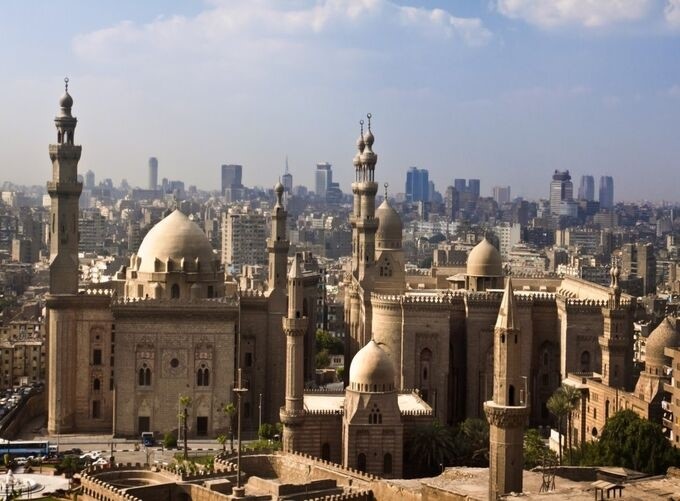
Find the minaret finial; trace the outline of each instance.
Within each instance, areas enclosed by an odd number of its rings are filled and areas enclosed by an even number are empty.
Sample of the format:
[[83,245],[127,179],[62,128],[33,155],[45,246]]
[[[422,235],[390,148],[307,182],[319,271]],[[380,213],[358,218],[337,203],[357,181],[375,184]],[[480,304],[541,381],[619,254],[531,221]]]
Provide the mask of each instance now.
[[360,132],[362,138],[363,136],[363,131],[364,121],[362,118],[359,122],[360,126]]
[[368,123],[367,125],[369,133],[371,130],[371,122],[372,114],[369,112],[367,115]]
[[69,78],[67,77],[64,78],[65,86],[65,92],[69,92],[68,91]]
[[384,199],[387,200],[388,200],[388,189],[389,183],[385,182],[384,185]]

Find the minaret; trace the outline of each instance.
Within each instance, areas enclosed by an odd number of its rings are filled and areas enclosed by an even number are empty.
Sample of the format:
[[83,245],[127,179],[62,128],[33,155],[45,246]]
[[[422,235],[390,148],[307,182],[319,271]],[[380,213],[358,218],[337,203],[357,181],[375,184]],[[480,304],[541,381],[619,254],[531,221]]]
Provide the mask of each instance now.
[[602,383],[614,388],[626,390],[630,389],[632,383],[633,341],[627,320],[628,312],[626,308],[622,308],[620,302],[621,291],[619,285],[620,270],[617,264],[613,261],[610,273],[611,277],[610,291],[610,298],[607,306],[602,308],[603,318],[603,334],[598,339],[602,355]]
[[77,119],[70,113],[74,101],[68,92],[68,78],[65,78],[65,94],[60,98],[60,112],[55,118],[55,125],[57,129],[57,144],[49,144],[49,152],[53,165],[52,181],[47,183],[47,190],[51,198],[50,237],[50,294],[78,294],[78,237],[79,198],[82,190],[82,183],[77,180],[77,167],[81,154],[81,146],[74,144],[74,135]]
[[304,336],[307,329],[308,320],[303,314],[304,287],[302,277],[300,254],[296,254],[288,276],[288,310],[287,315],[283,320],[283,329],[287,337],[286,354],[286,371],[285,404],[280,411],[280,419],[284,426],[283,435],[283,451],[301,451],[300,445],[303,435],[301,428],[305,414],[304,410],[303,393],[304,383],[303,379],[304,369]]
[[511,279],[508,277],[497,321],[494,330],[494,359],[493,400],[484,403],[484,410],[490,426],[490,444],[489,499],[495,500],[506,494],[513,492],[521,493],[523,484],[523,443],[524,427],[529,414],[526,378],[522,373],[522,343],[519,320],[512,287]]
[[268,285],[270,290],[275,290],[284,291],[286,286],[286,275],[287,257],[289,249],[289,242],[286,237],[286,224],[287,212],[283,205],[282,199],[284,191],[284,186],[278,181],[274,188],[277,199],[271,214],[271,235],[267,242],[269,257],[269,276]]
[[359,156],[360,162],[359,180],[357,184],[357,190],[360,196],[360,215],[355,219],[358,241],[358,278],[362,285],[371,279],[375,257],[375,236],[379,222],[375,219],[375,199],[378,187],[374,177],[374,172],[377,161],[377,156],[372,149],[374,138],[371,128],[371,113],[367,115],[368,121],[368,131],[363,135],[364,147],[362,152]]
[[353,212],[350,216],[350,222],[352,229],[352,273],[354,277],[358,278],[359,260],[359,245],[357,223],[361,216],[361,195],[359,189],[359,184],[361,180],[361,155],[365,148],[363,128],[364,120],[359,121],[361,128],[359,137],[356,142],[358,151],[353,160],[353,164],[355,168],[355,181],[350,185],[354,196],[353,203]]

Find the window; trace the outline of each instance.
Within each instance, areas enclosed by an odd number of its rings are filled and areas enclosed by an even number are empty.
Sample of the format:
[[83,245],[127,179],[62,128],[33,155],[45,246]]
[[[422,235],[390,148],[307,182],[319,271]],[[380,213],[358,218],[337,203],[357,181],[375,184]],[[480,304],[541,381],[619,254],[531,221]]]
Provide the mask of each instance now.
[[197,419],[196,434],[199,436],[206,436],[208,433],[208,417],[202,416],[198,416]]
[[94,349],[93,352],[93,359],[92,364],[95,365],[101,365],[102,363],[102,353],[101,349]]
[[174,299],[179,299],[180,295],[180,289],[178,284],[173,284],[171,290],[171,298]]
[[581,372],[591,372],[590,365],[590,359],[591,361],[590,353],[587,351],[583,351],[580,357]]
[[392,473],[392,456],[389,452],[384,455],[383,462],[383,474],[387,475],[391,475]]
[[327,442],[322,445],[321,452],[321,459],[324,460],[329,461],[330,459],[330,446]]
[[138,372],[138,386],[151,386],[151,369],[144,363]]
[[92,403],[92,417],[93,419],[97,419],[101,418],[101,404],[99,400],[93,400]]
[[379,409],[375,403],[369,415],[369,424],[382,424],[382,416]]
[[362,472],[366,472],[366,456],[364,453],[360,453],[357,458],[357,469]]
[[197,371],[197,386],[209,386],[209,378],[210,374],[206,364],[202,364]]
[[250,352],[246,352],[245,355],[245,366],[247,367],[251,367],[253,363],[253,354]]
[[100,391],[101,387],[101,383],[99,378],[95,378],[93,381],[93,391]]

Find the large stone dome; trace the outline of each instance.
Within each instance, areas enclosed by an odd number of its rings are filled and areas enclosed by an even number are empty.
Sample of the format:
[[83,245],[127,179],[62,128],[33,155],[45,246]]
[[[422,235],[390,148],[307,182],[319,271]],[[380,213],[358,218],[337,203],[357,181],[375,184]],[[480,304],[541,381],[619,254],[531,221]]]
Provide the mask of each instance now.
[[183,259],[192,270],[196,272],[196,262],[201,272],[213,271],[213,266],[216,258],[211,245],[205,233],[181,211],[176,210],[156,224],[147,234],[141,244],[137,253],[136,271],[150,273],[157,271],[155,264],[156,260],[163,264],[170,261],[174,270],[180,271]]
[[390,391],[394,390],[395,371],[394,367],[387,353],[372,339],[356,354],[351,362],[349,376],[350,388],[358,391],[367,392],[379,392]]
[[387,200],[384,200],[376,211],[375,216],[379,221],[379,225],[376,234],[376,239],[379,246],[394,247],[400,247],[402,238],[403,224],[400,216]]
[[667,316],[652,332],[647,339],[645,357],[646,370],[653,368],[661,369],[665,365],[669,365],[670,358],[664,355],[664,348],[680,346],[680,332],[677,327],[677,320]]
[[485,237],[485,238],[470,251],[467,261],[467,275],[475,277],[497,277],[503,275],[502,262],[500,254],[494,245]]

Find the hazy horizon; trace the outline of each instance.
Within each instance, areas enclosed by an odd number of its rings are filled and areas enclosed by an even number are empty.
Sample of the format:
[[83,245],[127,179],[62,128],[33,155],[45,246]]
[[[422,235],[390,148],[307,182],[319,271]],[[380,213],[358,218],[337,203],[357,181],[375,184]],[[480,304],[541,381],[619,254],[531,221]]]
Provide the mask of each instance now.
[[53,122],[66,75],[78,123],[75,142],[84,146],[78,172],[95,171],[97,180],[126,178],[132,185],[146,186],[148,157],[159,158],[159,175],[210,190],[220,187],[220,164],[242,163],[244,185],[272,186],[284,171],[286,154],[295,183],[313,187],[315,164],[324,160],[333,164],[334,177],[348,193],[359,120],[372,112],[378,182],[390,182],[390,193],[403,192],[407,168],[426,168],[440,193],[457,178],[480,178],[482,195],[490,195],[494,185],[511,185],[513,197],[546,198],[553,170],[570,170],[576,193],[581,175],[593,174],[597,185],[601,174],[614,176],[616,200],[680,201],[680,140],[680,0],[562,0],[559,4],[548,0],[440,1],[333,0],[243,0],[118,2],[107,6],[76,0],[0,3],[2,71],[0,89],[5,97],[0,132],[5,141],[0,151],[1,180],[22,184],[45,184],[51,168],[46,146],[57,138]]

